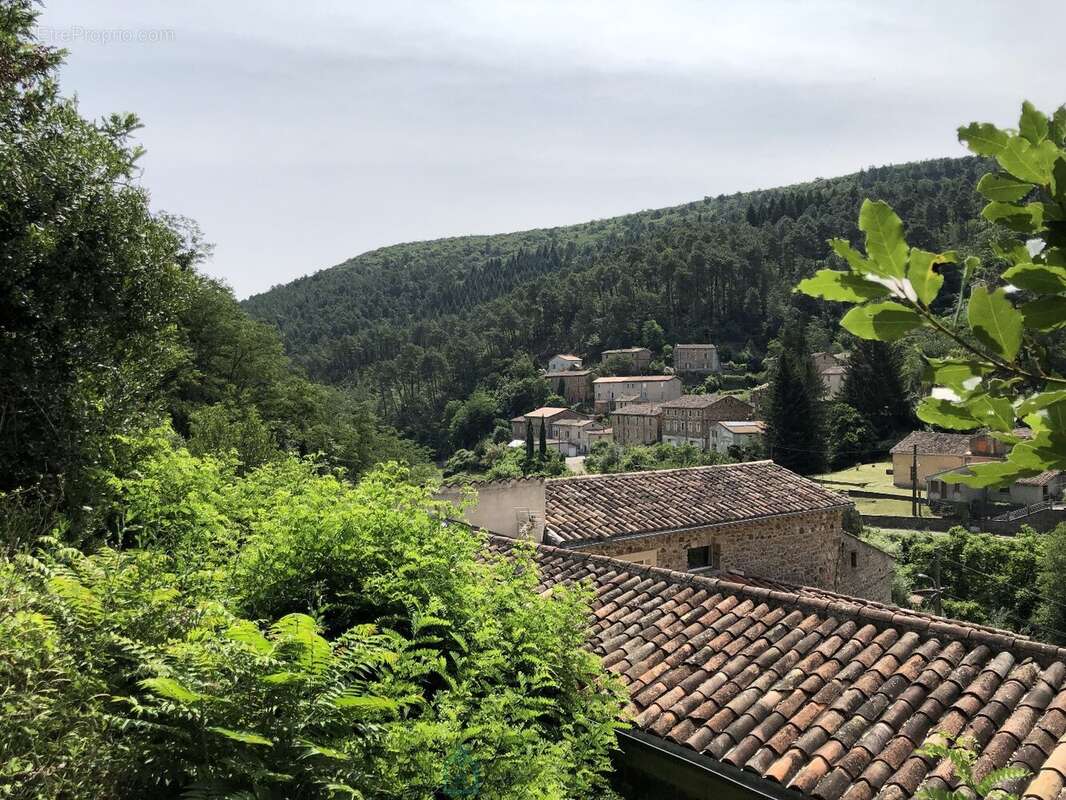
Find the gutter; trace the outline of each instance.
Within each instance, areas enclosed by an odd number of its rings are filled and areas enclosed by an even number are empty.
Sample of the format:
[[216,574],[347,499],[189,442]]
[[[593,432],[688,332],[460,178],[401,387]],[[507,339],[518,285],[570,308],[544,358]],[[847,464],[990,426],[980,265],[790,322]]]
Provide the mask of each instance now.
[[[725,783],[748,796],[765,800],[809,800],[808,796],[761,777],[752,772],[720,762],[710,757],[664,739],[636,730],[617,731],[617,736],[623,743],[627,741],[639,748],[649,749],[664,757],[684,764],[688,770],[703,773],[708,783]],[[639,766],[629,765],[638,771]]]

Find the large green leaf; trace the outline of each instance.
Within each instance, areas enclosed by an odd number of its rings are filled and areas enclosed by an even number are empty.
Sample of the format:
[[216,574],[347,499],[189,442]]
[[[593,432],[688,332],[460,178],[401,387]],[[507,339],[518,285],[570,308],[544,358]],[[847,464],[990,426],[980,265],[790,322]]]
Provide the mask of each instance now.
[[1066,268],[1041,264],[1026,263],[1014,266],[1006,270],[1003,274],[1003,278],[1018,287],[1042,294],[1054,294],[1066,291]]
[[999,485],[1006,485],[1020,478],[1038,474],[1039,470],[1028,469],[1008,460],[1008,461],[973,464],[966,467],[966,473],[958,472],[951,473],[951,478],[950,482],[963,484],[975,488],[982,488]]
[[841,320],[842,327],[860,338],[884,341],[893,341],[900,338],[910,331],[921,325],[921,317],[913,310],[894,302],[889,301],[854,307]]
[[912,248],[910,252],[907,271],[907,277],[918,300],[928,306],[937,296],[944,282],[944,277],[936,270],[936,266],[941,264],[955,262],[955,254],[951,252],[942,254],[933,253],[916,248]]
[[1050,141],[1046,140],[1034,145],[1021,136],[1010,136],[1001,151],[995,156],[1001,167],[1018,179],[1041,185],[1049,184],[1051,180],[1052,168],[1059,152],[1057,147]]
[[1018,404],[1017,409],[1018,416],[1024,417],[1035,412],[1061,402],[1066,401],[1066,390],[1056,390],[1037,393],[1026,398]]
[[1023,304],[1019,309],[1027,327],[1046,332],[1059,329],[1066,326],[1066,297],[1048,296]]
[[974,123],[958,128],[958,139],[967,145],[971,151],[978,155],[994,157],[1000,155],[1007,143],[1010,135],[989,123]]
[[981,422],[973,418],[967,409],[959,403],[939,398],[925,397],[919,403],[916,412],[919,419],[938,427],[954,430],[971,430],[981,427]]
[[983,377],[993,371],[994,367],[991,363],[964,359],[929,359],[929,366],[926,372],[928,379],[935,385],[948,387],[959,394],[967,393],[976,389]]
[[281,642],[294,646],[297,652],[297,661],[302,668],[314,672],[320,672],[328,666],[332,652],[329,642],[318,633],[318,625],[313,618],[305,614],[293,613],[281,618],[272,627],[272,634]]
[[971,330],[979,341],[1007,360],[1014,360],[1021,346],[1023,322],[1022,316],[1009,301],[1001,288],[990,293],[985,286],[976,286],[971,293],[968,310],[968,319]]
[[1023,101],[1019,124],[1019,130],[1022,136],[1032,144],[1038,144],[1047,138],[1049,129],[1049,119],[1028,101]]
[[273,652],[274,646],[262,633],[259,628],[254,622],[247,620],[237,620],[226,632],[227,638],[242,644],[250,650],[260,655],[269,655]]
[[904,238],[902,221],[887,203],[866,199],[860,208],[859,227],[866,235],[866,246],[869,270],[885,277],[901,278],[905,276],[908,254],[908,248]]
[[187,688],[176,680],[165,677],[146,678],[139,683],[142,687],[156,695],[179,703],[188,704],[194,703],[204,699],[203,695]]
[[863,273],[868,272],[870,268],[868,261],[844,239],[836,238],[828,240],[834,252],[848,263],[856,272]]
[[805,279],[799,283],[796,290],[814,297],[820,297],[827,300],[857,303],[886,297],[890,294],[889,289],[882,284],[868,280],[853,272],[846,272],[823,269],[810,278]]
[[232,740],[244,743],[265,746],[273,746],[272,740],[253,732],[234,730],[222,727],[209,727],[207,730]]
[[993,173],[987,173],[980,180],[976,189],[987,199],[993,201],[1010,202],[1019,201],[1035,188],[1034,184],[1018,180],[1012,176]]
[[1015,412],[1013,406],[1007,398],[993,396],[982,393],[965,399],[964,404],[970,415],[987,427],[995,431],[1010,431],[1014,428],[1015,418]]
[[1062,145],[1066,139],[1066,105],[1061,105],[1053,114],[1050,122],[1048,135],[1051,140],[1060,145]]
[[1044,223],[1044,205],[1038,202],[1021,205],[993,201],[987,204],[982,210],[982,216],[991,222],[1003,224],[1013,230],[1025,233],[1035,233],[1043,229]]
[[333,700],[333,705],[339,709],[357,711],[367,713],[381,714],[394,712],[400,707],[396,701],[386,697],[356,694],[343,694]]

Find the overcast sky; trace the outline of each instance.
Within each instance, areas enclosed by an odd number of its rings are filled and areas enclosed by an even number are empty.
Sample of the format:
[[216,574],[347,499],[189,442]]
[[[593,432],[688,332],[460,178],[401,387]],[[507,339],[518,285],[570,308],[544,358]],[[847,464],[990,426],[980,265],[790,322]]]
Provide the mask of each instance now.
[[401,0],[322,3],[46,0],[40,36],[71,50],[61,81],[89,116],[133,110],[143,119],[144,177],[155,207],[195,218],[217,249],[208,271],[227,280],[241,298],[379,246],[405,241],[568,224],[725,193],[847,173],[867,166],[964,153],[953,134],[957,125],[975,119],[1013,124],[1022,97],[1048,110],[1066,101],[1066,3],[926,0],[919,2],[581,2]]

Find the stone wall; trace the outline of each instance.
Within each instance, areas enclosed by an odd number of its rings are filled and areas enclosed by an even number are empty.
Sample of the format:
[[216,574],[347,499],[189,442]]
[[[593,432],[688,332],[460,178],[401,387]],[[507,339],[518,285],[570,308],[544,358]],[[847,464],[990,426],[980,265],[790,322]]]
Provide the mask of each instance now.
[[849,534],[844,534],[840,544],[835,591],[842,594],[867,598],[888,604],[892,603],[891,590],[895,570],[897,563],[895,558],[876,547]]
[[613,542],[587,544],[574,549],[615,557],[655,549],[657,566],[682,571],[688,570],[687,551],[691,548],[717,544],[721,554],[720,568],[738,570],[750,575],[834,590],[841,542],[843,509],[827,510],[677,532],[671,532]]

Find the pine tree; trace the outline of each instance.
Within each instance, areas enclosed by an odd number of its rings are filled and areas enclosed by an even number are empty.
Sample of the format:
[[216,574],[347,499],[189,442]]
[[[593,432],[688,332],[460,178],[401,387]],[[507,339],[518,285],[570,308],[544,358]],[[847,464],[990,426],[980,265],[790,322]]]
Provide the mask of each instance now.
[[802,474],[814,474],[825,469],[827,444],[823,396],[825,390],[808,351],[803,321],[793,320],[786,324],[780,337],[781,349],[771,373],[767,419],[767,438],[770,454],[775,462]]
[[911,430],[916,422],[902,375],[902,352],[897,345],[879,341],[857,339],[849,354],[847,371],[838,400],[854,408],[863,418],[869,428],[878,440],[889,440],[902,432]]

